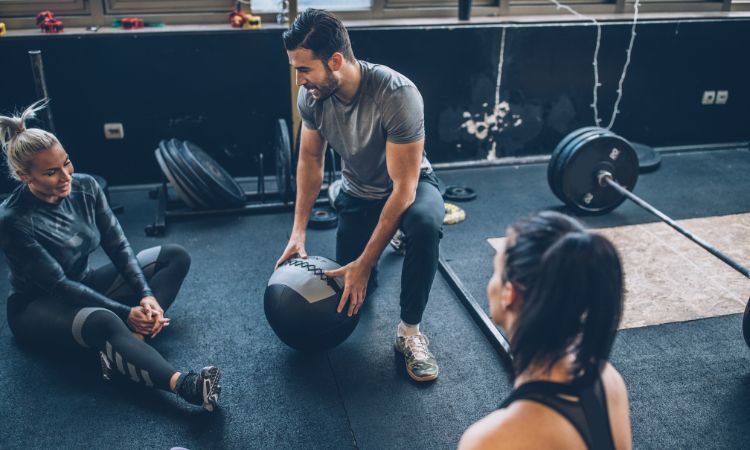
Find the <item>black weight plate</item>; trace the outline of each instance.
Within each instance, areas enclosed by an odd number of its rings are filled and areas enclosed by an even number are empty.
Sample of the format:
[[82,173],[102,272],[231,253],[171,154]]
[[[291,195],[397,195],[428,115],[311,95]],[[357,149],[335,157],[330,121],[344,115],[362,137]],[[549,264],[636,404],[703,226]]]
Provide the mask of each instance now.
[[338,217],[336,212],[332,208],[325,206],[313,208],[309,218],[308,227],[316,229],[327,229],[336,227],[338,223]]
[[632,143],[632,145],[635,150],[638,157],[640,173],[646,173],[656,171],[660,166],[662,159],[661,155],[653,149],[653,147],[638,143]]
[[[564,203],[578,212],[591,213],[605,213],[620,204],[618,203],[611,208],[608,208],[597,211],[583,210],[571,201],[570,193],[566,193],[566,187],[564,183],[571,183],[570,178],[566,179],[566,175],[567,165],[570,160],[579,150],[583,146],[595,141],[600,138],[606,136],[619,138],[613,132],[602,129],[587,132],[570,141],[563,152],[558,162],[558,168],[556,174],[553,179],[556,183],[558,196]],[[589,183],[593,177],[596,177],[597,169],[590,178],[589,176],[579,178],[578,182],[584,184]],[[590,188],[592,189],[597,188],[598,184]]]
[[212,209],[224,208],[229,206],[222,196],[216,192],[216,188],[212,187],[213,183],[203,178],[205,176],[204,172],[197,170],[190,162],[187,156],[188,148],[186,142],[175,139],[168,141],[166,147],[172,157],[175,161],[182,169],[185,177],[189,180],[192,190],[207,208]]
[[154,153],[157,161],[163,173],[177,194],[180,199],[187,205],[191,208],[196,209],[200,206],[192,201],[193,200],[183,191],[181,186],[178,185],[168,165],[163,157],[161,148],[157,148]]
[[553,191],[558,198],[565,202],[565,197],[561,187],[562,181],[560,175],[563,173],[562,168],[570,156],[581,142],[596,136],[610,135],[614,135],[613,133],[605,129],[597,127],[587,127],[586,131],[578,134],[566,143],[555,162],[555,166],[552,167],[553,170],[552,175]]
[[469,201],[474,200],[477,196],[476,192],[472,188],[464,186],[452,185],[447,187],[444,195],[444,199],[452,201]]
[[167,140],[162,140],[160,143],[161,155],[165,162],[169,167],[172,174],[176,181],[184,192],[189,196],[194,203],[205,209],[211,208],[213,205],[204,198],[200,189],[195,184],[194,179],[182,164],[182,160],[177,155],[177,146],[181,145],[181,141],[174,139]]
[[89,174],[91,177],[95,179],[100,188],[103,192],[108,203],[110,199],[107,180],[101,176],[94,174]]
[[280,118],[276,123],[274,140],[274,144],[276,156],[276,174],[278,191],[282,202],[287,203],[294,201],[294,189],[292,177],[292,169],[291,142],[286,121]]
[[600,186],[596,175],[602,170],[609,171],[617,182],[628,190],[632,190],[635,186],[638,176],[638,161],[635,151],[628,141],[612,133],[601,135],[594,135],[583,139],[572,149],[560,169],[561,191],[568,206],[579,212],[593,214],[601,214],[611,211],[627,199],[614,189],[608,186]]
[[577,129],[568,134],[560,141],[552,152],[548,166],[547,177],[548,175],[548,183],[551,189],[555,192],[556,184],[554,181],[553,176],[556,172],[557,168],[558,159],[562,152],[570,141],[584,133],[599,129],[601,128],[591,126]]
[[577,135],[567,142],[567,143],[562,149],[552,168],[553,171],[551,177],[552,181],[553,191],[558,198],[564,202],[565,202],[565,195],[562,190],[562,181],[560,176],[563,172],[564,165],[571,154],[573,154],[578,145],[585,140],[593,137],[607,135],[614,135],[613,133],[605,129],[596,127],[588,127],[589,129]]
[[178,173],[178,169],[167,149],[167,140],[161,140],[159,146],[159,155],[166,166],[171,177],[172,178],[167,177],[180,198],[190,207],[194,209],[202,209],[203,207],[202,203],[198,200],[195,194],[188,188],[186,186],[183,180]]
[[560,188],[561,182],[559,176],[561,172],[561,168],[564,161],[570,153],[570,149],[575,147],[576,143],[579,142],[582,137],[594,134],[599,134],[608,133],[608,130],[598,127],[584,127],[571,133],[562,140],[556,150],[557,156],[551,160],[548,169],[548,181],[554,194],[559,198],[564,201],[563,195]]
[[189,141],[185,141],[183,147],[182,153],[187,161],[206,183],[213,187],[212,191],[219,197],[222,198],[228,207],[240,207],[245,205],[245,197],[244,190],[229,173],[210,156],[198,146]]

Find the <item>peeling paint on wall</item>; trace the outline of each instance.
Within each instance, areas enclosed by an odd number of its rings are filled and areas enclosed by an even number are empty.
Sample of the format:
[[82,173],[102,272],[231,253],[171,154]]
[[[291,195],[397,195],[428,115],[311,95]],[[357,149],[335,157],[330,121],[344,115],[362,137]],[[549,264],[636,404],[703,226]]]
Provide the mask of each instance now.
[[[498,67],[498,72],[495,90],[494,106],[491,111],[480,113],[473,113],[469,111],[464,111],[462,116],[464,120],[461,126],[469,134],[481,141],[487,140],[491,144],[486,158],[490,160],[496,159],[497,155],[495,137],[509,127],[517,127],[523,124],[523,121],[519,114],[510,114],[510,104],[506,101],[500,102],[500,92],[502,81],[506,36],[506,28],[503,28],[502,33]],[[482,106],[486,110],[490,105],[484,102]]]

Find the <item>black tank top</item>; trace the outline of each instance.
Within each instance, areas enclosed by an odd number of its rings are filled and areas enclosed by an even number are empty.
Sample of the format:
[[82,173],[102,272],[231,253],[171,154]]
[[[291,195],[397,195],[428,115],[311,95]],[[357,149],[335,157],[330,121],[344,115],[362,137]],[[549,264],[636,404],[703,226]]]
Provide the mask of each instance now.
[[505,399],[500,408],[505,408],[515,401],[520,400],[529,400],[545,405],[562,415],[574,426],[581,436],[589,449],[606,450],[615,448],[610,425],[605,392],[599,376],[597,376],[593,384],[584,385],[580,383],[566,384],[544,381],[534,381],[523,384],[517,388]]

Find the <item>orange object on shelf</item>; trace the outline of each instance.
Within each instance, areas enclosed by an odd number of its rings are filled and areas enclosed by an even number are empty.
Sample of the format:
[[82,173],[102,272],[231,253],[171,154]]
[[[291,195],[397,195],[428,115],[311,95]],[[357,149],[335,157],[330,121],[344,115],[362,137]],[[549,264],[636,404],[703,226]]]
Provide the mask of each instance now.
[[239,10],[234,10],[229,13],[229,21],[231,26],[235,28],[254,29],[261,29],[261,20],[260,16],[256,16],[249,13],[243,12]]

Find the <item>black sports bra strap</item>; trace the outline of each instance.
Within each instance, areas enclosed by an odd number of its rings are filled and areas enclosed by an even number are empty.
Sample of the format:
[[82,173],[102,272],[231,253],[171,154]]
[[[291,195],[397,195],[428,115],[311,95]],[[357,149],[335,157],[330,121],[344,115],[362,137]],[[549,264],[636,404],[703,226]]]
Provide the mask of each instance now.
[[582,406],[589,430],[591,442],[591,448],[598,449],[609,449],[614,450],[615,448],[611,431],[611,425],[609,420],[606,396],[600,378],[597,378],[593,386],[583,389],[580,396]]
[[[599,450],[615,450],[607,411],[606,396],[601,382],[598,377],[594,384],[583,387],[579,384],[566,384],[543,381],[535,381],[524,384],[513,390],[509,396],[501,403],[500,409],[505,408],[515,401],[520,400],[528,400],[542,404],[562,415],[579,433],[589,448]],[[576,397],[580,401],[566,400],[560,396]],[[578,417],[574,417],[575,412],[579,410]]]
[[522,400],[532,401],[543,405],[563,416],[578,432],[587,445],[590,443],[586,430],[582,428],[581,420],[585,417],[575,417],[576,407],[579,404],[577,400],[570,400],[560,397],[565,396],[579,398],[578,388],[569,384],[565,384],[543,381],[533,381],[524,384],[513,390],[509,396],[504,400],[500,407],[505,408],[515,401]]
[[518,400],[527,400],[540,396],[556,396],[560,394],[574,396],[578,397],[578,393],[569,389],[567,385],[542,381],[533,381],[521,385],[513,390],[500,406],[500,409],[505,408],[515,401]]

